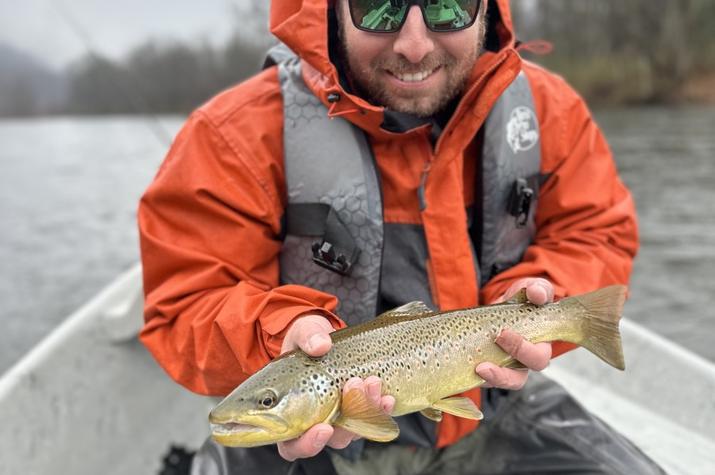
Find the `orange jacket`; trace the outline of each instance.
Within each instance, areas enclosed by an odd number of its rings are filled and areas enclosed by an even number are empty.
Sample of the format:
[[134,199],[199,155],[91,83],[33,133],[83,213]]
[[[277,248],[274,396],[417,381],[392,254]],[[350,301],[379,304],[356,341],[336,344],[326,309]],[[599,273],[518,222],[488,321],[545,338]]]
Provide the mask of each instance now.
[[[497,0],[501,20],[495,28],[501,44],[499,51],[486,53],[479,58],[457,110],[433,149],[427,125],[398,135],[381,129],[383,110],[341,89],[335,67],[328,58],[326,11],[328,0],[280,0],[272,3],[271,24],[273,33],[302,57],[305,81],[334,117],[339,115],[364,129],[369,135],[382,179],[385,222],[423,224],[429,252],[430,283],[435,302],[444,310],[473,306],[496,299],[518,277],[542,276],[553,282],[558,297],[588,291],[613,283],[627,283],[638,244],[633,199],[618,178],[608,146],[581,99],[559,77],[521,59],[515,50],[508,0]],[[281,219],[286,202],[282,152],[282,100],[275,66],[216,97],[191,115],[138,207],[144,278],[146,324],[140,338],[171,377],[194,392],[223,396],[278,354],[285,331],[296,317],[309,311],[323,313],[337,329],[345,325],[335,313],[336,297],[299,285],[279,286],[279,262]],[[465,208],[473,201],[475,161],[480,149],[473,139],[499,95],[522,68],[530,81],[541,131],[542,173],[553,175],[541,189],[536,217],[537,235],[520,264],[500,274],[479,290],[472,257]],[[476,427],[476,422],[445,415],[438,432],[438,445],[451,444]],[[427,210],[420,212],[417,190],[425,164],[432,163],[426,190]],[[328,104],[327,96],[337,91],[341,101]],[[567,345],[555,343],[555,355],[568,349]],[[477,389],[468,394],[479,402]]]

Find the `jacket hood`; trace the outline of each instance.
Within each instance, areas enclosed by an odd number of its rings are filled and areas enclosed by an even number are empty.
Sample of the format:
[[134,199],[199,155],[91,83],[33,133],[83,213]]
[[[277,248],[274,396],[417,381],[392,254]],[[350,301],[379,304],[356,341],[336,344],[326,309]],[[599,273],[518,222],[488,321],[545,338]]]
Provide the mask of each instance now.
[[[339,84],[336,66],[331,63],[329,53],[329,37],[328,12],[337,0],[273,0],[271,4],[270,19],[270,28],[272,33],[318,72],[329,80],[330,84]],[[508,0],[482,0],[489,1],[488,10],[489,23],[487,35],[487,47],[491,50],[500,50],[506,48],[513,48],[515,43],[510,9]]]

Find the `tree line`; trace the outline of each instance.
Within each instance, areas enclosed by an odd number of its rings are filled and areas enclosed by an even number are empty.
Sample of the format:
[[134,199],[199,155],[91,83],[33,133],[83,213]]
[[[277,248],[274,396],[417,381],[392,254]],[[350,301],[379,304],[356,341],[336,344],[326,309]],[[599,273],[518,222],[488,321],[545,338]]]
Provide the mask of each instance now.
[[249,43],[235,36],[224,48],[217,48],[207,44],[195,46],[180,43],[164,44],[148,42],[134,49],[124,62],[114,62],[97,55],[89,55],[69,71],[68,91],[66,111],[70,113],[86,114],[165,113],[190,111],[217,92],[259,71],[266,46],[258,43]]
[[[519,38],[528,43],[541,38],[553,44],[553,51],[543,56],[528,53],[528,45],[523,55],[564,75],[574,87],[592,103],[652,103],[715,100],[715,9],[714,0],[655,0],[631,2],[620,0],[511,0]],[[219,91],[257,72],[270,42],[269,35],[255,24],[247,34],[244,24],[242,34],[237,33],[224,45],[147,42],[137,47],[123,60],[115,61],[90,53],[53,80],[63,94],[53,94],[53,101],[36,99],[49,90],[48,79],[42,84],[21,78],[8,82],[0,81],[0,115],[170,113],[186,113]],[[258,0],[254,3],[255,17],[266,19],[266,1]]]
[[652,103],[715,100],[715,3],[711,0],[659,0],[637,1],[609,0],[512,0],[519,36],[524,40],[545,39],[553,44],[553,52],[544,56],[529,57],[562,74],[592,103]]

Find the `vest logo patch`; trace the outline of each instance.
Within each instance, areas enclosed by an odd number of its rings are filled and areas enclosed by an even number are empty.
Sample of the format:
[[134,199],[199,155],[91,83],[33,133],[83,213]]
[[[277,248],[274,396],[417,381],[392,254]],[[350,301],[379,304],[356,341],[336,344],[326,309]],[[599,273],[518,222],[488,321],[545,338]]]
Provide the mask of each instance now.
[[520,152],[529,150],[535,146],[539,140],[539,134],[536,116],[532,109],[524,106],[519,106],[512,110],[509,120],[506,126],[506,135],[507,141],[514,154]]

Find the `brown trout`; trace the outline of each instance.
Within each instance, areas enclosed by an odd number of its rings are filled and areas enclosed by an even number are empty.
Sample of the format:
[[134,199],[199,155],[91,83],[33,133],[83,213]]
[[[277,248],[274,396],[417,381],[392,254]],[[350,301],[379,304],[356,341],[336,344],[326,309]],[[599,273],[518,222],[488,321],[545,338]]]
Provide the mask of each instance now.
[[[626,286],[612,286],[587,294],[566,298],[554,303],[538,306],[527,302],[524,290],[507,303],[439,313],[431,310],[422,302],[412,302],[383,314],[369,322],[332,333],[333,348],[323,357],[313,358],[298,350],[287,353],[274,360],[246,380],[212,410],[209,417],[213,439],[226,446],[245,447],[264,445],[295,438],[317,423],[324,422],[345,428],[370,440],[388,442],[398,436],[400,429],[392,417],[419,411],[427,417],[439,421],[443,412],[466,418],[481,419],[483,415],[469,398],[452,396],[485,383],[474,371],[480,362],[490,362],[505,367],[524,367],[494,343],[502,329],[510,328],[532,342],[567,341],[584,347],[612,366],[622,370],[625,366],[618,326],[626,293]],[[394,396],[396,403],[392,414],[388,415],[369,403],[362,391],[355,389],[343,395],[342,386],[353,376],[364,378],[375,375],[382,379],[382,394]]]

